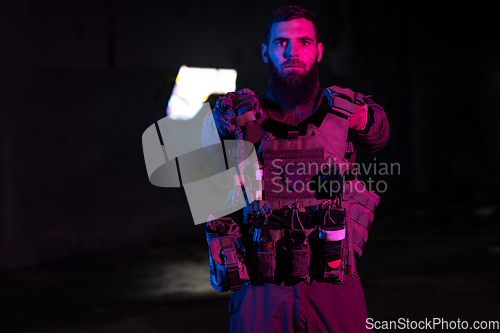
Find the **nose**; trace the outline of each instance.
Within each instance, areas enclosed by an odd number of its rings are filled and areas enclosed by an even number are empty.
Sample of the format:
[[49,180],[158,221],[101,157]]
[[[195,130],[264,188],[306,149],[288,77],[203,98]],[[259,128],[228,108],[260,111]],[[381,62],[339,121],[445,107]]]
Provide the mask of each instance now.
[[289,59],[298,57],[298,49],[296,44],[292,41],[290,41],[287,45],[286,49],[285,50],[285,58]]

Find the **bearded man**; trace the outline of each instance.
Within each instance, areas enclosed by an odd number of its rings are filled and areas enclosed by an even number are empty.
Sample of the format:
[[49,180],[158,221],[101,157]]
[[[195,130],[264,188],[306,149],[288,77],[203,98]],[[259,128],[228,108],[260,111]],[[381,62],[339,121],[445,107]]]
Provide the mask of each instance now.
[[[223,139],[233,138],[253,143],[259,159],[254,179],[262,182],[262,190],[251,194],[251,186],[246,180],[240,183],[248,204],[244,210],[241,218],[236,217],[208,220],[207,227],[210,253],[212,286],[219,291],[232,290],[232,294],[229,305],[231,332],[352,332],[367,331],[366,325],[367,313],[363,291],[356,269],[356,260],[361,254],[379,197],[360,186],[352,167],[357,149],[372,153],[385,146],[389,135],[389,125],[383,109],[368,96],[335,86],[325,89],[319,86],[318,65],[323,55],[323,45],[318,40],[318,31],[314,14],[300,6],[285,6],[273,12],[268,23],[266,42],[261,48],[263,61],[269,65],[270,79],[267,95],[257,96],[248,89],[228,94],[218,100],[212,113],[216,128],[204,128],[203,136],[214,134]],[[299,175],[299,165],[310,167]],[[341,186],[331,186],[333,180],[342,182]],[[319,165],[322,170],[311,168]]]

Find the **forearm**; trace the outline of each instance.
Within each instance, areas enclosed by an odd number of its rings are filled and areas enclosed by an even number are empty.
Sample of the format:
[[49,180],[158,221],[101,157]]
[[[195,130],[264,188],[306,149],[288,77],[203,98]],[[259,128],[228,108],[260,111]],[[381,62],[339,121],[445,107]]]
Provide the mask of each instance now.
[[369,153],[372,153],[377,151],[384,147],[388,141],[390,128],[387,117],[383,108],[372,100],[370,97],[365,101],[368,106],[368,120],[366,128],[360,131],[349,130],[349,139],[354,143],[355,147]]

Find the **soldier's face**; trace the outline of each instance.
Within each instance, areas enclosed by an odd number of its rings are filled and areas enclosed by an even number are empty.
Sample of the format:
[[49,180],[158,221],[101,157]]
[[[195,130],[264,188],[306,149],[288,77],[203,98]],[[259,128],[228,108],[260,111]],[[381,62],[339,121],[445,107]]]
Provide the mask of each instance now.
[[274,23],[270,32],[269,45],[263,44],[261,49],[264,62],[274,64],[280,76],[285,77],[292,75],[302,76],[309,71],[315,62],[321,60],[323,52],[323,47],[322,43],[317,43],[313,23],[303,18]]

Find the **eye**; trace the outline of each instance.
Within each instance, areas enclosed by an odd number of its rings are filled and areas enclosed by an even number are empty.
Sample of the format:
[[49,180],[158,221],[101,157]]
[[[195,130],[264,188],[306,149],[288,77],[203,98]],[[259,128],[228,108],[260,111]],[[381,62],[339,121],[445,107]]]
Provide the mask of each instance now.
[[279,46],[286,46],[287,42],[286,40],[280,40],[282,41],[278,41],[277,44]]
[[303,42],[302,40],[302,45],[306,46],[311,44],[311,42],[309,41],[304,40]]

